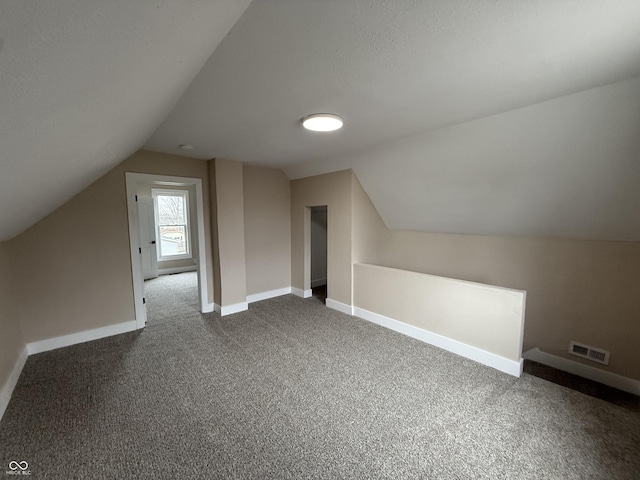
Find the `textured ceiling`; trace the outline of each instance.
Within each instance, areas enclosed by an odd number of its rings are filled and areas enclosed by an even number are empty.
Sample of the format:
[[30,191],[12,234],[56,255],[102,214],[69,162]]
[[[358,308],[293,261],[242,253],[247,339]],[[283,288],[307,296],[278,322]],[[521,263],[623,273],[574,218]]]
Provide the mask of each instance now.
[[389,228],[449,233],[545,236],[597,240],[640,240],[640,77],[631,79],[511,111],[391,142],[338,158],[293,165],[284,170],[290,177],[297,178],[352,167]]
[[249,4],[249,0],[172,1],[166,0],[55,0],[10,1],[0,0],[0,189],[0,241],[12,238],[52,211],[141,146],[169,112],[208,58]]
[[[227,157],[253,163],[282,167],[311,160],[335,157],[387,141],[510,110],[640,75],[640,2],[636,0],[455,0],[371,0],[363,1],[264,0],[253,2],[225,40],[221,43],[175,108],[146,144],[147,149],[176,153],[178,143],[193,143],[196,149],[187,155],[198,158]],[[299,128],[300,118],[314,112],[334,112],[346,117],[346,128],[330,136],[306,132]]]
[[[640,2],[636,0],[359,0],[355,1],[277,0],[247,0],[124,1],[72,0],[16,2],[0,0],[0,202],[0,240],[11,238],[50,212],[142,145],[151,150],[185,154],[176,145],[192,142],[195,158],[227,157],[251,163],[282,167],[291,178],[353,167],[389,227],[428,231],[640,240],[640,171],[640,82]],[[333,134],[310,133],[300,128],[300,118],[314,112],[334,112],[346,117],[346,127]]]
[[[383,0],[350,2],[299,0],[270,0],[254,2],[211,57],[174,109],[145,145],[149,149],[175,153],[178,143],[194,143],[194,158],[224,157],[283,168],[290,179],[352,167],[388,226],[392,228],[448,233],[549,236],[609,240],[640,240],[640,27],[640,1],[476,0],[463,1]],[[345,128],[332,134],[310,133],[299,127],[300,118],[313,112],[332,112],[345,116]]]

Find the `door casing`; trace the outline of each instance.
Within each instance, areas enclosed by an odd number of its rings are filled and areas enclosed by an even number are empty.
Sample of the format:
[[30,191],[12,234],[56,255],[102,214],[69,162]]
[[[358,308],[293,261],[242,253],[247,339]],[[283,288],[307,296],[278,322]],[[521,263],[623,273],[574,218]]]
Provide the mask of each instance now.
[[154,205],[153,199],[148,197],[138,197],[139,229],[141,256],[143,279],[146,280],[158,277],[158,267]]
[[129,230],[130,249],[136,326],[139,330],[145,326],[147,318],[144,297],[144,286],[141,260],[140,229],[140,221],[136,198],[139,184],[182,186],[195,186],[196,198],[197,256],[197,262],[198,292],[200,308],[202,313],[212,312],[215,304],[208,302],[208,287],[206,259],[205,227],[204,220],[204,203],[202,179],[198,178],[183,177],[126,172],[125,177]]

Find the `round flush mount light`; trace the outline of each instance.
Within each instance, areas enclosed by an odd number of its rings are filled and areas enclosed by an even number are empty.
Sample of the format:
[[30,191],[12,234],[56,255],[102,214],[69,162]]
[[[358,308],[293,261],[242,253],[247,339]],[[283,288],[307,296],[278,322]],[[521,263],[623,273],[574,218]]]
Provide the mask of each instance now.
[[343,126],[344,122],[343,118],[338,115],[326,113],[320,113],[307,116],[301,121],[304,128],[313,131],[322,132],[326,132],[338,130]]
[[187,144],[181,144],[180,143],[179,148],[183,150],[190,151],[194,149],[193,145]]

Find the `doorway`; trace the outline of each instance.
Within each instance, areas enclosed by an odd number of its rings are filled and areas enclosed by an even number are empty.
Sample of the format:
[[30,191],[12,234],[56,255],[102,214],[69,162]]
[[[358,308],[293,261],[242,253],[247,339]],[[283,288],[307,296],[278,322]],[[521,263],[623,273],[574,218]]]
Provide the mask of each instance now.
[[[126,183],[130,246],[135,312],[137,328],[143,328],[147,322],[147,301],[144,281],[146,275],[149,279],[154,277],[153,267],[149,268],[149,263],[155,255],[156,260],[163,260],[159,256],[158,241],[165,231],[167,237],[164,260],[170,263],[158,262],[157,273],[178,274],[191,271],[191,278],[184,277],[185,282],[179,282],[184,290],[193,281],[196,285],[197,303],[195,307],[202,313],[213,311],[213,304],[208,302],[204,217],[204,204],[201,179],[126,172]],[[170,225],[158,234],[157,202],[152,204],[154,218],[153,230],[156,235],[155,239],[148,237],[150,221],[149,203],[142,198],[153,198],[152,188],[161,191],[185,191],[192,192],[190,206],[185,208],[185,217],[191,217],[191,223]],[[174,249],[177,257],[172,259],[171,254],[175,245],[180,245],[182,240],[191,237],[189,245]],[[185,261],[188,256],[190,264],[178,266],[169,262],[178,260]],[[147,242],[152,248],[147,249],[148,245],[144,245],[145,250],[143,255],[143,242]],[[146,233],[140,230],[143,222],[146,226]],[[139,207],[141,199],[146,206]],[[165,287],[171,288],[167,279]]]
[[310,236],[311,240],[310,250],[311,254],[311,282],[312,296],[323,303],[326,303],[327,293],[327,206],[317,206],[311,208]]
[[137,189],[140,232],[141,257],[144,282],[144,294],[148,325],[152,325],[199,315],[196,255],[197,228],[192,219],[196,219],[195,198],[195,187],[151,184],[139,184]]

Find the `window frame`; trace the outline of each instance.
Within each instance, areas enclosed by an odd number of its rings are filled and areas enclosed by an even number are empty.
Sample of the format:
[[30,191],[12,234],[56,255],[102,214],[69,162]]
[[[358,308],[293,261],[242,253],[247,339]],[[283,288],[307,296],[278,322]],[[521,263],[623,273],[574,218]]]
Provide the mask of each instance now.
[[[154,207],[154,219],[156,238],[156,254],[158,262],[188,259],[193,259],[193,251],[191,243],[191,230],[190,207],[190,201],[189,190],[185,189],[166,189],[152,188],[152,195]],[[168,196],[183,197],[184,218],[187,224],[176,224],[175,226],[185,226],[185,247],[188,253],[172,255],[163,255],[162,250],[162,240],[160,232],[161,226],[172,226],[159,223],[158,196]]]

